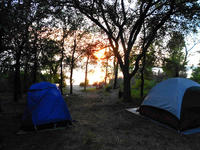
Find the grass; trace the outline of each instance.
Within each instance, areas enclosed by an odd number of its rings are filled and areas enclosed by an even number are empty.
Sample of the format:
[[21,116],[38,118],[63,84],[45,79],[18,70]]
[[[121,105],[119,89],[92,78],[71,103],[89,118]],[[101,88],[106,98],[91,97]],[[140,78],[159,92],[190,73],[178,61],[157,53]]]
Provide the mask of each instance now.
[[[74,123],[74,127],[68,129],[51,131],[21,135],[15,135],[16,131],[18,131],[20,124],[20,119],[16,113],[8,113],[12,107],[8,107],[0,117],[0,147],[4,150],[41,150],[45,149],[52,150],[58,149],[59,150],[131,150],[133,149],[140,150],[148,149],[161,150],[194,150],[199,149],[200,145],[199,138],[200,140],[200,134],[184,136],[179,135],[178,133],[158,125],[146,119],[138,117],[133,114],[126,111],[125,108],[135,107],[134,103],[119,103],[118,94],[118,90],[113,90],[105,95],[104,92],[100,92],[96,90],[86,93],[83,92],[79,95],[67,96],[66,100],[73,119],[78,121]],[[19,109],[17,112],[23,112],[25,105],[20,106],[22,107],[15,107]],[[12,103],[10,100],[10,106]]]
[[97,90],[98,89],[91,87],[93,88],[90,87],[85,89],[87,90],[86,91],[83,89],[80,91],[85,92],[93,92]]

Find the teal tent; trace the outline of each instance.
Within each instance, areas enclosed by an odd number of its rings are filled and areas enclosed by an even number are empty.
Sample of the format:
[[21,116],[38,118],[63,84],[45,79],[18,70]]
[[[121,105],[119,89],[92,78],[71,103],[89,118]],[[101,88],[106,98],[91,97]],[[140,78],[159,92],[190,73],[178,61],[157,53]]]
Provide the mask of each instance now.
[[148,117],[159,122],[169,126],[185,134],[189,134],[193,133],[200,132],[200,84],[197,83],[191,80],[184,78],[172,78],[167,80],[166,80],[159,83],[154,87],[151,90],[144,100],[139,109],[140,114]]

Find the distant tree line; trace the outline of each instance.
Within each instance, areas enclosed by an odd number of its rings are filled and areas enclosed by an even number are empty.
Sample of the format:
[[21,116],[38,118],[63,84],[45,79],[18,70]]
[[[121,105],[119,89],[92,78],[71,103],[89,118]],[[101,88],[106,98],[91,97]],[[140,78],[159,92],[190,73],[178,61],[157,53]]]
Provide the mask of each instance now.
[[[0,71],[1,77],[5,77],[12,76],[13,82],[14,101],[17,101],[22,96],[22,92],[27,90],[29,86],[34,83],[44,80],[60,84],[59,85],[62,94],[66,77],[64,72],[68,71],[70,73],[69,77],[70,83],[70,94],[73,94],[73,81],[74,69],[85,66],[85,90],[88,80],[87,74],[89,64],[94,64],[98,61],[94,54],[97,50],[108,46],[110,51],[106,53],[102,65],[105,72],[104,81],[106,85],[110,72],[108,62],[111,57],[113,58],[112,74],[114,79],[113,88],[117,88],[117,80],[119,67],[123,75],[123,97],[124,101],[131,101],[131,78],[137,78],[141,80],[141,96],[143,96],[144,79],[153,79],[152,67],[159,67],[163,69],[165,77],[186,77],[186,67],[188,60],[188,50],[185,39],[186,35],[191,32],[197,32],[197,28],[200,24],[200,4],[198,0],[190,0],[192,1],[182,0],[178,1],[174,0],[165,0],[161,1],[157,0],[117,0],[113,1],[105,0],[66,0],[62,1],[50,0],[1,0],[0,5]],[[198,67],[192,75],[192,79],[199,81],[198,76]],[[83,58],[87,58],[85,63],[79,63]]]

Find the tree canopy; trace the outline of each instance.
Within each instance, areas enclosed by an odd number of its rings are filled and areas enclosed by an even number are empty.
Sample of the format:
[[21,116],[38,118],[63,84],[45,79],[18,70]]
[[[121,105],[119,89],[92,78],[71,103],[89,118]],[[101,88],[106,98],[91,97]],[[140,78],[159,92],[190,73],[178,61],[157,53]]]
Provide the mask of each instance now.
[[[157,0],[139,0],[135,1],[117,0],[113,1],[99,0],[72,0],[74,1],[67,0],[68,4],[76,8],[93,22],[101,29],[107,34],[110,44],[112,48],[113,52],[117,58],[124,76],[124,99],[130,99],[130,80],[136,73],[139,68],[139,64],[142,58],[146,53],[149,47],[157,36],[162,36],[166,34],[168,28],[178,28],[186,30],[191,29],[195,30],[199,23],[200,12],[200,8],[198,0],[193,0],[189,1],[183,0],[170,0],[172,1],[164,0],[163,1]],[[136,54],[136,58],[134,60],[134,65],[133,69],[130,69],[130,54],[134,52],[133,46],[138,44],[141,40],[143,44],[139,44],[140,50],[139,54]],[[142,38],[141,33],[145,30],[146,34],[145,38]]]
[[[47,68],[54,72],[57,70],[60,74],[60,84],[62,89],[63,70],[66,66],[67,60],[72,60],[71,69],[73,69],[75,64],[74,58],[75,58],[74,52],[79,48],[78,44],[84,49],[90,49],[92,45],[95,45],[95,39],[93,43],[87,44],[87,38],[81,35],[85,40],[81,41],[78,34],[83,32],[89,35],[89,31],[96,35],[100,34],[109,41],[109,46],[117,61],[124,76],[123,91],[124,100],[130,100],[131,93],[130,90],[130,81],[136,74],[139,70],[147,71],[148,67],[152,69],[156,57],[151,57],[154,52],[153,47],[157,39],[165,39],[164,42],[168,43],[167,48],[170,56],[166,59],[166,68],[171,68],[170,63],[177,67],[179,71],[184,70],[183,54],[180,50],[184,46],[183,33],[196,32],[200,24],[200,4],[199,0],[119,0],[63,0],[59,1],[53,0],[39,0],[17,1],[13,0],[5,1],[1,1],[0,14],[2,22],[0,22],[0,44],[1,48],[0,53],[0,71],[4,72],[9,70],[15,73],[14,78],[15,88],[15,100],[20,95],[21,89],[21,72],[24,72],[24,81],[32,72],[32,82],[37,82],[37,76],[41,74],[41,70]],[[61,27],[63,35],[60,41],[54,37],[54,41],[46,34],[51,34],[52,29],[60,35]],[[171,40],[167,39],[169,33],[173,33]],[[67,51],[70,46],[66,49],[66,44],[71,45],[71,51]],[[55,55],[58,55],[59,61],[53,59]],[[67,43],[72,36],[74,38],[71,43]],[[149,65],[142,65],[146,62]],[[50,53],[47,51],[53,49]],[[54,32],[53,36],[57,36]],[[80,55],[77,52],[76,56]],[[45,64],[49,62],[50,65]]]

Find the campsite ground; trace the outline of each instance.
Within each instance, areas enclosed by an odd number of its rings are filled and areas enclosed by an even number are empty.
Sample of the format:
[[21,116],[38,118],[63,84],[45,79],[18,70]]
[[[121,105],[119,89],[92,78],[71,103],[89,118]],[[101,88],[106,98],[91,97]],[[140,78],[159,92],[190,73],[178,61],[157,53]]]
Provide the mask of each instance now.
[[126,111],[125,108],[134,107],[134,103],[122,103],[117,96],[117,90],[108,93],[101,90],[85,92],[77,91],[76,94],[72,96],[66,96],[66,100],[73,119],[76,120],[73,127],[66,129],[41,132],[35,133],[35,132],[23,135],[16,135],[20,125],[20,119],[24,109],[25,103],[24,99],[17,103],[12,103],[12,98],[9,93],[1,93],[0,98],[2,102],[3,111],[0,115],[0,150],[56,150],[98,150],[138,150],[143,149],[174,150],[196,150],[200,148],[200,134],[188,135],[180,135],[173,131],[157,125],[148,120],[144,119]]

